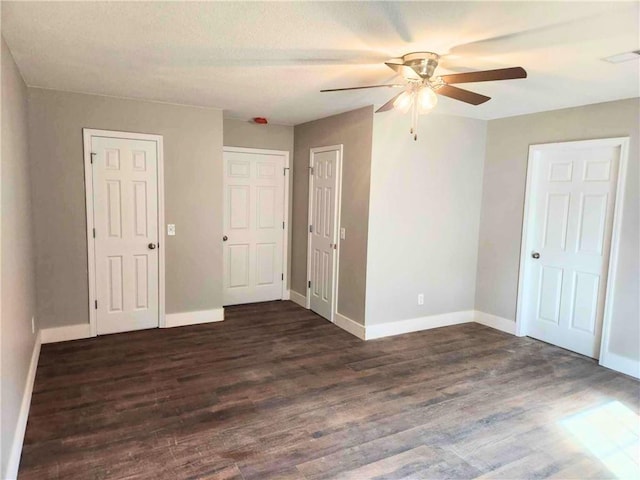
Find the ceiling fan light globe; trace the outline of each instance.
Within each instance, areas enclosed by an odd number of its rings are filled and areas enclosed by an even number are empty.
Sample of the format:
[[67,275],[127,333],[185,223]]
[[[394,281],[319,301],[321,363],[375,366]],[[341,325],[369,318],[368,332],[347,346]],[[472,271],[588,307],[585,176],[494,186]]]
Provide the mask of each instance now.
[[404,91],[394,102],[394,107],[403,113],[407,113],[412,105],[413,101],[412,95],[408,91]]
[[429,86],[421,89],[418,93],[417,98],[418,108],[419,114],[425,114],[430,112],[437,104],[438,100],[437,96],[433,90]]

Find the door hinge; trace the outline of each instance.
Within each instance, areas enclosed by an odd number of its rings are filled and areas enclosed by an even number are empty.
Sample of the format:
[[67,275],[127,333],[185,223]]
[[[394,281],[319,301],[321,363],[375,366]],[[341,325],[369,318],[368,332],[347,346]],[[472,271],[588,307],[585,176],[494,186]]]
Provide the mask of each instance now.
[[309,171],[310,175],[312,175],[313,177],[314,173],[314,167],[309,167]]
[[283,171],[283,175],[286,176],[286,173],[288,169],[289,171],[289,167],[284,167]]
[[95,300],[95,309],[98,309],[98,302],[99,301]]
[[93,160],[95,155],[97,155],[96,153],[92,152],[90,154],[90,160],[91,164],[93,164]]
[[282,282],[284,279],[284,275],[282,272],[281,277]]
[[311,225],[309,225],[309,233],[313,233],[313,226]]
[[285,228],[285,222],[282,222],[282,227],[284,231]]
[[308,288],[311,288],[311,282],[309,279],[308,284]]
[[96,236],[96,230],[97,229],[93,228],[93,237],[95,240]]

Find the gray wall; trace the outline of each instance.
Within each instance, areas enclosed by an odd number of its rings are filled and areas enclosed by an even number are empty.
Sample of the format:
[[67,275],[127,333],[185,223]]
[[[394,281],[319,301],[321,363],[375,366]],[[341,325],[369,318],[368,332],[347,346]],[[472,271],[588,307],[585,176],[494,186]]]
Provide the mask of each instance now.
[[284,150],[289,151],[292,159],[294,143],[294,126],[275,125],[273,124],[262,125],[247,121],[234,119],[230,119],[224,118],[224,132],[223,137],[225,146],[231,146],[251,148],[279,150]]
[[38,89],[29,89],[30,107],[29,111],[35,231],[36,235],[38,314],[42,327],[54,327],[88,322],[87,257],[82,128],[106,129],[164,135],[165,222],[176,224],[177,236],[164,238],[166,261],[166,313],[213,309],[222,307],[222,219],[222,112],[218,110]]
[[344,144],[343,159],[341,226],[346,228],[346,239],[340,241],[339,258],[340,264],[338,294],[338,312],[364,325],[367,255],[367,244],[369,209],[369,195],[373,118],[373,106],[363,108],[296,126],[294,130],[295,151],[294,158],[292,266],[291,270],[291,289],[301,294],[306,294],[307,274],[307,244],[309,177],[308,172],[310,148],[340,144]]
[[34,259],[31,216],[31,193],[29,177],[28,147],[27,90],[8,48],[2,38],[1,53],[1,101],[2,105],[1,152],[1,220],[0,241],[1,245],[0,346],[1,357],[0,388],[1,392],[0,403],[0,478],[8,478],[7,464],[14,439],[18,416],[25,388],[36,336],[32,333],[31,318],[36,314],[36,294],[34,278]]
[[[467,118],[434,114],[420,116],[417,142],[409,133],[409,116],[392,111],[375,115],[374,123],[367,281],[366,324],[370,325],[473,309],[474,304],[480,205],[486,132],[486,122]],[[424,306],[417,305],[418,293],[424,293]]]
[[[262,125],[247,121],[234,119],[225,119],[223,123],[224,127],[223,137],[225,146],[229,146],[262,149],[279,150],[289,151],[290,172],[289,170],[289,191],[292,192],[293,188],[293,163],[294,141],[294,127],[290,126],[276,125],[272,124]],[[291,256],[292,228],[289,228],[289,237],[288,242],[289,248],[287,253],[288,263],[287,279],[288,283],[287,288],[290,288],[291,282]],[[289,219],[292,219],[292,197],[290,193],[288,209]]]
[[514,320],[516,307],[518,276],[527,164],[529,145],[544,143],[612,137],[630,136],[629,162],[625,195],[619,270],[617,278],[608,280],[615,282],[616,296],[613,300],[613,318],[609,351],[629,358],[640,359],[640,310],[638,302],[640,262],[639,255],[640,236],[639,229],[640,202],[639,197],[639,133],[640,99],[624,100],[490,121],[488,127],[477,277],[476,308],[481,311]]

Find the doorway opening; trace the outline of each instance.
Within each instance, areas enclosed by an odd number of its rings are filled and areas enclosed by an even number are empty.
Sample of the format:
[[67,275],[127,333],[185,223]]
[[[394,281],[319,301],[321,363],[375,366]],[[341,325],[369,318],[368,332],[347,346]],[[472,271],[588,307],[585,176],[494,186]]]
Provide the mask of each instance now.
[[223,243],[223,302],[224,306],[287,299],[289,216],[289,152],[283,151],[233,147],[223,147],[223,190],[224,194]]

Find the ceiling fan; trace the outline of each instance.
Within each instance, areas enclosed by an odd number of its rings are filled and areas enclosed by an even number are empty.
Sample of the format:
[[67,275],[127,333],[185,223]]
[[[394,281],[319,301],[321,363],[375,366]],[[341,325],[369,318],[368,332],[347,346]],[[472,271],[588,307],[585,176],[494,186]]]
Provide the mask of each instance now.
[[330,92],[385,87],[403,87],[404,91],[396,95],[376,111],[376,113],[390,110],[396,108],[404,113],[412,109],[412,122],[410,132],[417,141],[417,125],[418,115],[427,113],[438,103],[436,94],[441,95],[473,105],[479,105],[488,101],[490,97],[453,86],[453,84],[515,79],[528,77],[526,71],[521,67],[517,67],[433,76],[440,58],[438,54],[431,52],[416,52],[404,55],[399,62],[384,62],[388,67],[404,77],[407,83],[395,84],[386,84],[321,90],[321,92]]

